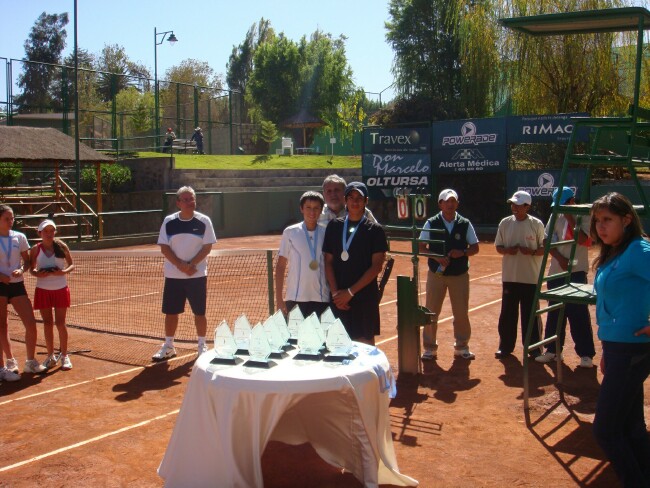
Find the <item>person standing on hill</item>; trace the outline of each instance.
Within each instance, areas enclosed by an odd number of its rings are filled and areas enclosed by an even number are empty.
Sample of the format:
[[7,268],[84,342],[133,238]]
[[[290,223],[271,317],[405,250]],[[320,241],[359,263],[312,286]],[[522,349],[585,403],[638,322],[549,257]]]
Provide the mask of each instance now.
[[197,153],[201,155],[205,154],[204,153],[203,146],[203,139],[204,137],[202,131],[200,127],[196,127],[192,136],[191,137],[190,141],[196,141]]
[[166,217],[161,227],[158,242],[165,260],[164,267],[165,281],[163,295],[162,311],[165,316],[165,341],[158,352],[152,356],[152,361],[161,361],[177,356],[173,342],[178,324],[178,315],[184,312],[186,301],[189,301],[194,317],[198,340],[198,354],[200,355],[207,350],[206,339],[207,325],[206,312],[207,290],[207,257],[216,239],[212,223],[209,217],[196,211],[196,193],[190,186],[183,186],[176,192],[176,204],[180,211]]

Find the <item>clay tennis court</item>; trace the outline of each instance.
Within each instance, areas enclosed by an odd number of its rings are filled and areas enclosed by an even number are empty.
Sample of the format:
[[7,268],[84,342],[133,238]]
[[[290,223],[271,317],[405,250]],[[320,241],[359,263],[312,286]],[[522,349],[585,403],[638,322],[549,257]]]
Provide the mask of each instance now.
[[[423,487],[528,486],[616,486],[616,477],[590,434],[601,372],[577,368],[578,359],[569,335],[565,351],[563,387],[556,388],[554,368],[534,363],[531,367],[531,407],[528,418],[522,406],[522,346],[509,361],[493,358],[498,343],[497,326],[501,292],[500,259],[491,242],[481,242],[480,254],[471,258],[470,316],[473,328],[471,347],[477,357],[475,361],[453,360],[451,310],[446,302],[439,321],[439,360],[424,364],[424,375],[399,375],[397,396],[389,408],[395,449],[401,472],[418,480]],[[45,376],[24,375],[18,383],[0,383],[0,412],[2,416],[0,470],[0,487],[66,486],[157,487],[164,485],[156,472],[170,437],[196,355],[192,344],[167,363],[151,364],[148,359],[160,343],[140,338],[117,338],[71,328],[70,337],[93,352],[72,355],[74,370],[66,372],[55,369]],[[265,487],[361,487],[357,480],[320,460],[309,445],[289,446],[273,442],[267,446],[263,459]],[[395,276],[413,274],[410,259],[399,255],[381,304],[382,334],[376,340],[397,372],[397,320]],[[219,240],[215,249],[277,249],[280,235]],[[14,352],[21,365],[25,358],[21,324],[13,317],[9,318]],[[39,324],[38,359],[44,359],[43,326]],[[646,384],[646,417],[650,417],[649,388]],[[420,261],[421,280],[425,280],[426,262]],[[72,289],[73,295],[90,291]],[[209,323],[210,336],[217,323]],[[601,354],[597,345],[596,363]],[[162,315],[157,319],[162,330]],[[219,287],[213,280],[208,286]]]

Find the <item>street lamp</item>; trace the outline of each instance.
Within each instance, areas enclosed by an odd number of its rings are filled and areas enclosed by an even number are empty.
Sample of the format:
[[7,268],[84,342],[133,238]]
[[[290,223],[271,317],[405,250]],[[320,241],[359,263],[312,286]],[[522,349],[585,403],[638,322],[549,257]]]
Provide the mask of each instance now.
[[166,37],[172,47],[178,40],[173,31],[167,31],[158,33],[156,28],[154,28],[154,45],[155,43],[154,52],[154,87],[155,109],[155,130],[156,140],[155,138],[156,151],[159,145],[160,135],[159,108],[159,90],[157,74],[157,46],[163,43]]

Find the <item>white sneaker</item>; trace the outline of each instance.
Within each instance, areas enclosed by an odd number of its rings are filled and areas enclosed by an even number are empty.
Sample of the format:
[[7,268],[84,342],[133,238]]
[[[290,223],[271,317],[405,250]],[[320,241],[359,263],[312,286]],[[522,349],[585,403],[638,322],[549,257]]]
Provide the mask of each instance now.
[[23,370],[25,374],[26,373],[40,374],[44,373],[48,370],[43,366],[35,359],[26,360],[25,365]]
[[56,354],[50,354],[42,364],[44,368],[49,369],[55,367],[57,362],[58,358]]
[[166,360],[175,357],[176,353],[175,348],[171,345],[166,344],[168,343],[163,343],[160,350],[155,353],[152,357],[152,360],[157,362]]
[[3,367],[1,368],[0,369],[0,380],[10,382],[17,381],[21,379],[21,375],[17,373],[6,368],[7,367]]
[[591,357],[587,356],[582,356],[579,365],[579,367],[586,368],[592,368],[593,366],[593,361]]
[[17,360],[14,358],[8,358],[6,362],[6,369],[15,373],[19,373],[19,369]]
[[[535,360],[536,362],[543,363],[545,364],[555,360],[556,358],[556,353],[546,352],[536,357]],[[560,359],[562,359],[562,357],[560,354]]]
[[204,353],[208,351],[208,348],[206,343],[202,343],[204,344],[199,344],[197,349],[198,351],[198,355],[199,357]]
[[470,351],[468,347],[463,349],[455,349],[454,352],[454,357],[461,358],[468,360],[471,360],[475,359],[475,354]]
[[61,363],[61,369],[65,371],[70,370],[73,368],[69,355],[65,354],[67,355],[61,355],[59,359],[60,359]]

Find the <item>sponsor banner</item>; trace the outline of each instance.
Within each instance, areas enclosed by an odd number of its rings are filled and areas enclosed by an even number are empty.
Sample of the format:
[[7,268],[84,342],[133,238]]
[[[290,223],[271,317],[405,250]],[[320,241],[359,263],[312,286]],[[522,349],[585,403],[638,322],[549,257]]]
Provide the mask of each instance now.
[[414,194],[418,188],[430,188],[431,180],[431,162],[429,154],[364,154],[362,158],[362,174],[364,183],[368,186],[371,199],[384,199],[393,198],[398,194],[394,191],[399,188]]
[[[531,195],[533,199],[542,199],[551,200],[553,192],[556,188],[560,178],[561,170],[530,170],[526,171],[509,171],[507,174],[507,191],[508,197],[517,191],[522,190],[527,192]],[[586,175],[586,169],[569,169],[567,175],[565,186],[571,187],[576,193],[576,201],[581,202],[581,188],[585,181]]]
[[469,147],[476,148],[481,148],[486,146],[505,145],[506,141],[505,137],[506,129],[505,118],[501,117],[497,118],[473,119],[446,121],[436,122],[432,124],[432,147],[449,149]]
[[467,173],[471,174],[493,172],[503,172],[507,170],[507,148],[504,144],[500,146],[487,146],[475,147],[434,149],[432,159],[432,171],[434,174],[457,173]]
[[363,154],[385,154],[389,153],[406,154],[429,153],[431,132],[429,128],[364,128],[363,133]]
[[[573,131],[574,123],[570,117],[587,117],[588,113],[570,113],[568,114],[538,115],[520,116],[510,116],[506,118],[507,134],[507,144],[526,143],[567,143]],[[588,130],[581,131],[579,141],[585,141],[588,139]]]

